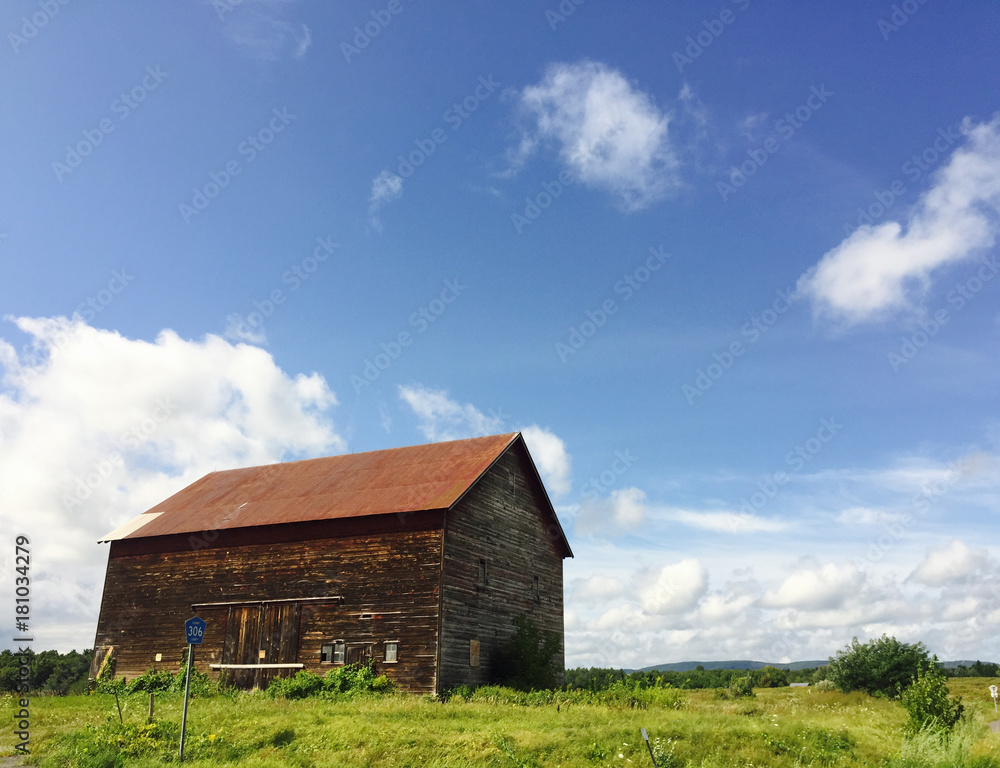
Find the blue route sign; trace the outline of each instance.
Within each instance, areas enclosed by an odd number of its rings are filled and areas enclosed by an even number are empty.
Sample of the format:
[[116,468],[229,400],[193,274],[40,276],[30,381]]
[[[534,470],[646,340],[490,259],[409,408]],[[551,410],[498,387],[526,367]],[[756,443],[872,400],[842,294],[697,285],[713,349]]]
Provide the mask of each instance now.
[[193,617],[185,622],[186,642],[192,645],[201,644],[203,639],[206,627],[206,622],[202,619],[198,617]]

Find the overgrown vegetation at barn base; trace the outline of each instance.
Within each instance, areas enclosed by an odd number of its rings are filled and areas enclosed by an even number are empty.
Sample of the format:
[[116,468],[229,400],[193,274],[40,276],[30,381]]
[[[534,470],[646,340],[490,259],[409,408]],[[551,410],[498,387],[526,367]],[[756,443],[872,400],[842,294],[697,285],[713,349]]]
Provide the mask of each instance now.
[[300,670],[295,676],[286,678],[274,678],[265,692],[272,698],[298,699],[310,697],[332,698],[362,694],[382,694],[396,692],[396,686],[386,675],[378,675],[373,665],[355,665],[351,664],[331,670],[324,676],[305,670]]
[[556,687],[558,674],[556,658],[561,648],[561,639],[555,632],[542,632],[531,619],[522,613],[513,619],[515,630],[494,662],[492,673],[495,682],[523,691],[550,689]]

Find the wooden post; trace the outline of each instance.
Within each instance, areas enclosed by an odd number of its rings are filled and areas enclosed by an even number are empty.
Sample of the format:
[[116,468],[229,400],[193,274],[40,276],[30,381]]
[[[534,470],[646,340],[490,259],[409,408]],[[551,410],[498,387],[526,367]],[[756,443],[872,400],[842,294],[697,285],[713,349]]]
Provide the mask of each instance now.
[[150,692],[149,708],[148,717],[148,722],[152,723],[154,718],[154,693]]

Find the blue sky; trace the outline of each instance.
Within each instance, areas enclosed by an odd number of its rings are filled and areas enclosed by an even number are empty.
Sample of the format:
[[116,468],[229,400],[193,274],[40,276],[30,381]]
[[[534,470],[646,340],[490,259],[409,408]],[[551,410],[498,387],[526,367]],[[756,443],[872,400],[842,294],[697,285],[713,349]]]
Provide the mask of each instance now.
[[1000,658],[1000,551],[993,540],[1000,492],[998,396],[1000,151],[996,4],[908,0],[904,3],[598,2],[325,4],[284,0],[206,0],[150,5],[15,0],[0,10],[0,151],[5,182],[0,189],[0,510],[5,528],[33,539],[36,644],[67,649],[92,643],[107,553],[97,537],[214,469],[522,429],[577,554],[565,567],[567,664],[630,667],[686,659],[754,658],[773,661],[827,657],[852,639],[888,633],[949,658]]

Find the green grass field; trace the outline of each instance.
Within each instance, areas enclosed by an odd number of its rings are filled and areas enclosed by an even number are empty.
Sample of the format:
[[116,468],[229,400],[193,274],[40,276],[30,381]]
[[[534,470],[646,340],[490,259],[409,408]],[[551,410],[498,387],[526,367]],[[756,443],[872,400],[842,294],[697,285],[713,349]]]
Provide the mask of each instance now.
[[[899,703],[862,694],[823,693],[807,688],[759,689],[753,699],[721,700],[713,690],[684,691],[680,708],[653,706],[643,709],[587,703],[565,703],[528,706],[480,701],[438,701],[406,694],[338,700],[274,700],[259,694],[193,699],[189,711],[185,763],[194,766],[605,766],[652,765],[639,731],[645,727],[657,747],[660,768],[683,766],[883,766],[889,767],[946,766],[1000,766],[1000,734],[991,733],[986,724],[997,718],[987,688],[992,678],[950,679],[951,694],[963,696],[968,718],[947,746],[930,739],[905,742],[901,731],[907,715]],[[124,765],[143,767],[175,762],[182,701],[178,694],[157,695],[155,727],[145,726],[149,697],[135,696],[121,700],[127,731],[123,736],[113,695],[36,698],[31,703],[31,765],[65,768]],[[12,754],[13,698],[0,699],[5,724],[4,754]],[[115,738],[122,738],[134,754],[147,745],[151,754],[128,757],[117,764]]]

